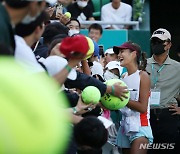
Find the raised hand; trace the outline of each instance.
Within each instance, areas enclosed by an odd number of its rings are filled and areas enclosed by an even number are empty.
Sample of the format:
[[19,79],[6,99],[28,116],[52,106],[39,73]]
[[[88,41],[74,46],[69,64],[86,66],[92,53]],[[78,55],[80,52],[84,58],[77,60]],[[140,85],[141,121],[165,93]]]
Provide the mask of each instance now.
[[92,110],[96,107],[96,104],[91,104],[93,103],[86,105],[88,104],[83,103],[82,98],[81,100],[81,96],[80,96],[77,104],[75,108],[76,108],[77,112],[78,116],[79,115],[83,114]]
[[[128,93],[128,88],[125,86],[121,86],[121,83],[117,82],[119,83],[116,83],[113,85],[114,89],[114,96],[116,96],[120,98],[122,100],[124,99],[122,98],[127,98],[126,93]],[[112,92],[111,94],[113,94]]]

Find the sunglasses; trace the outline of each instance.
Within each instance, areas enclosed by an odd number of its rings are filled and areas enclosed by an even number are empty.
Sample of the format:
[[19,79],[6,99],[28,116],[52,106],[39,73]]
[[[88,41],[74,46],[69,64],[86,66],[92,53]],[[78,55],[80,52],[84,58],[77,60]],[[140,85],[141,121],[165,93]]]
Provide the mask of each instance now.
[[152,38],[151,40],[151,44],[155,44],[153,45],[158,44],[164,44],[166,42],[157,38]]

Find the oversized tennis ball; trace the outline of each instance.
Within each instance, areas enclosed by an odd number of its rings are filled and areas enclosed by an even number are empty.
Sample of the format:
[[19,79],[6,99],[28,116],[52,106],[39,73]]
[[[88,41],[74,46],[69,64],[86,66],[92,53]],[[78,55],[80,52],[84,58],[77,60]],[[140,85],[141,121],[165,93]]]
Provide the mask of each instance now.
[[67,12],[63,15],[65,15],[69,18],[71,18],[71,13],[69,12]]
[[101,97],[101,93],[100,93],[99,89],[94,86],[87,86],[82,92],[81,96],[84,103],[86,104],[90,104],[91,103],[95,104],[99,103]]
[[58,88],[52,79],[51,79],[42,73],[36,74],[38,75],[33,74],[33,75],[23,69],[13,60],[5,57],[0,57],[0,71],[1,69],[0,78],[0,153],[10,153],[25,154],[29,153],[34,154],[43,154],[64,153],[69,136],[71,131],[69,122],[70,116],[65,109],[68,107],[66,97],[62,94],[57,95]]
[[[130,96],[130,92],[129,91],[126,95],[128,98],[127,99],[125,98],[124,97],[122,102],[121,99],[117,97],[107,93],[105,94],[103,94],[105,95],[101,97],[101,102],[103,105],[105,107],[110,110],[117,110],[122,108],[127,105],[127,104],[129,101]],[[118,79],[109,79],[111,80],[107,80],[106,83],[106,84],[110,86],[114,84],[119,82],[121,86],[127,86],[122,80]]]
[[88,40],[89,49],[84,59],[88,59],[89,58],[93,55],[94,51],[94,44],[92,39],[86,36],[87,42]]

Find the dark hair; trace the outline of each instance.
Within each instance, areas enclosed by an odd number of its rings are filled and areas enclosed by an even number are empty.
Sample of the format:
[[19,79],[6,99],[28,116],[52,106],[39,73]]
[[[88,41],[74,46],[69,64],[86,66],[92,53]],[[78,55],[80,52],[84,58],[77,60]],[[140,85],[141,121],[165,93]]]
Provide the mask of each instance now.
[[49,56],[51,51],[56,45],[56,44],[61,43],[61,41],[65,38],[69,36],[65,34],[60,34],[56,35],[55,37],[53,37],[52,41],[49,46],[48,53]]
[[44,10],[37,18],[37,19],[29,24],[25,24],[21,23],[16,26],[15,29],[16,34],[22,37],[28,36],[29,35],[33,33],[38,26],[42,27],[42,24],[46,21],[48,20],[48,16],[46,12]]
[[71,23],[71,21],[76,21],[78,24],[80,29],[81,27],[81,25],[78,19],[76,18],[70,18],[70,21],[69,22],[65,24],[66,26]]
[[82,120],[76,125],[74,127],[74,134],[75,140],[77,144],[79,147],[84,146],[89,146],[95,149],[100,149],[107,141],[108,136],[108,132],[107,130],[101,121],[95,117],[89,116],[90,117],[86,117]]
[[141,47],[137,44],[131,41],[128,41],[128,43],[130,43],[132,45],[135,50],[136,48],[137,53],[136,56],[137,54],[137,59],[136,60],[140,70],[145,70],[147,63],[146,53],[145,52],[141,52]]
[[95,29],[100,31],[100,34],[104,33],[103,32],[102,26],[99,24],[95,23],[90,25],[88,31],[89,29],[89,33],[91,29]]
[[178,53],[180,53],[180,45],[178,45],[175,51]]
[[13,8],[17,8],[17,9],[26,7],[27,6],[31,3],[30,1],[16,0],[6,0],[4,1],[8,4],[7,5]]
[[51,43],[55,40],[57,40],[58,38],[59,42],[59,43],[65,38],[69,36],[66,34],[59,34],[57,35],[52,38],[52,42]]
[[141,59],[139,65],[139,70],[141,70],[146,71],[147,61],[147,57],[145,52],[142,52],[141,57]]
[[[9,6],[13,8],[18,9],[23,8],[28,6],[32,1],[20,0],[4,0],[7,4]],[[38,5],[41,5],[42,1],[40,1],[39,0]]]
[[50,44],[52,41],[54,36],[58,35],[59,34],[64,34],[68,35],[69,28],[58,22],[54,22],[49,24],[46,26],[46,27],[44,32],[42,36],[43,36],[44,40],[44,44]]

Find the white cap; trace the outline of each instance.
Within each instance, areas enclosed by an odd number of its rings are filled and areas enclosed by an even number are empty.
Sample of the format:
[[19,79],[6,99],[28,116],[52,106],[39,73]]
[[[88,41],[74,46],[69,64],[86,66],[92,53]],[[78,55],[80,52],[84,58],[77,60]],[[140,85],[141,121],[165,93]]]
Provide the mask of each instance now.
[[[61,57],[57,56],[50,56],[45,59],[42,59],[42,58],[38,60],[44,64],[50,76],[52,76],[58,73],[68,64],[67,60]],[[72,80],[76,80],[77,76],[76,70],[74,69],[73,68],[67,77],[68,79]]]
[[115,54],[113,50],[113,48],[111,48],[107,49],[104,53],[105,54]]
[[160,28],[156,30],[155,30],[152,35],[151,38],[151,39],[155,37],[156,37],[164,41],[165,40],[169,40],[167,39],[171,40],[171,33],[170,35],[169,31],[165,30],[167,29]]
[[94,65],[90,68],[92,73],[92,76],[97,74],[100,75],[103,79],[103,69],[102,65],[98,62],[94,61],[93,64]]
[[115,68],[119,70],[119,74],[121,74],[123,69],[124,68],[120,66],[120,62],[116,61],[110,61],[106,66],[107,69],[110,70],[115,69]]

